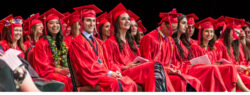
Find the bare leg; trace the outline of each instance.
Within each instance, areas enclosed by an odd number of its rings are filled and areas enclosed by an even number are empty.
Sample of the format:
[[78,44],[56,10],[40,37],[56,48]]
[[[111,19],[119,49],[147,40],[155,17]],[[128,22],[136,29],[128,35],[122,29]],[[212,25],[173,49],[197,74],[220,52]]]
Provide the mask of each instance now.
[[250,91],[244,84],[239,75],[238,73],[237,75],[237,80],[238,78],[236,85],[244,92],[250,92]]
[[40,90],[36,87],[29,74],[28,72],[24,80],[23,81],[22,85],[21,86],[21,91],[26,92],[40,92]]

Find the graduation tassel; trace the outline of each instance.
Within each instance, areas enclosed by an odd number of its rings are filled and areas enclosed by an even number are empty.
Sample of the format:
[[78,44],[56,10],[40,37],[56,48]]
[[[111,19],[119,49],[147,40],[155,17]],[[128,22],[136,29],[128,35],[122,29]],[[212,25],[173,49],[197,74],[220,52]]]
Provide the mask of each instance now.
[[173,33],[171,21],[169,16],[168,16],[170,27],[170,35],[168,36],[172,36]]
[[47,28],[46,23],[46,17],[44,17],[44,23],[45,35],[47,35],[47,31],[46,26]]
[[198,44],[200,44],[201,40],[201,26],[199,26],[198,37]]
[[14,33],[13,24],[11,24],[11,29],[12,41],[14,41]]
[[82,26],[83,28],[82,23],[83,25],[82,16],[82,10],[80,14],[81,19],[80,23],[81,27],[80,25],[81,29],[79,30],[81,30],[80,32],[81,34],[83,29]]

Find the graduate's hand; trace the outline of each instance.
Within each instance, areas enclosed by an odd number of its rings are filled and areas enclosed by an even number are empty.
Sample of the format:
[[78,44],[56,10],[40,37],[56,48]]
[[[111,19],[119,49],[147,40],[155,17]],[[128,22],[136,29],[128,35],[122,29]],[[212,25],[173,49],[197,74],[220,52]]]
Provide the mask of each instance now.
[[237,70],[241,72],[246,71],[244,70],[248,70],[248,68],[244,66],[240,65],[241,66],[237,66]]
[[138,65],[137,63],[133,61],[134,62],[129,63],[127,66],[126,65],[124,69],[128,69]]
[[116,70],[116,74],[118,75],[118,78],[122,78],[122,76],[121,72],[117,71]]
[[55,71],[57,73],[59,73],[63,75],[68,75],[70,73],[68,68],[62,68],[64,69],[56,68]]
[[116,78],[121,78],[119,74],[116,73],[118,72],[112,72],[111,75],[111,77]]

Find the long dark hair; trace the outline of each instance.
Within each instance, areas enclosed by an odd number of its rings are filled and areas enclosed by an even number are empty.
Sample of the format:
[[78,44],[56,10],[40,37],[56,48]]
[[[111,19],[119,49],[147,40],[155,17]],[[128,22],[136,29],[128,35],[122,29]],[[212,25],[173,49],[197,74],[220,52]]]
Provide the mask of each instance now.
[[[62,32],[62,28],[60,20],[58,20],[60,25],[60,29],[58,34],[57,32],[56,39],[56,43],[57,49],[62,49],[61,45],[63,41],[64,38]],[[46,27],[47,29],[47,34],[52,37],[52,35],[49,31],[48,27]],[[49,22],[46,22],[46,26],[48,23]]]
[[[212,51],[215,47],[214,46],[214,45],[217,38],[216,34],[214,34],[213,38],[209,41],[208,46]],[[202,36],[204,29],[202,29],[201,32],[202,32],[201,35],[197,35],[202,37],[200,37],[201,39],[200,47],[201,45],[201,47],[205,47],[205,45],[203,43],[203,36]]]
[[135,36],[134,37],[136,43],[139,44],[140,42],[140,35],[138,29],[137,32]]
[[234,52],[233,51],[235,58],[236,59],[234,60],[239,61],[239,39],[232,41],[231,42],[232,39],[230,37],[231,30],[234,28],[230,27],[227,27],[223,33],[222,36],[224,43],[225,47],[226,45],[227,52],[230,57],[232,56],[231,51],[231,45],[232,45]]
[[99,35],[101,40],[103,40],[103,34],[102,36],[103,32],[102,29],[104,25],[105,24],[101,24],[99,27]]
[[[177,36],[179,31],[180,21],[185,18],[187,19],[188,18],[184,15],[182,15],[178,17],[178,21],[177,32],[175,32],[172,36],[174,39],[176,45],[178,49],[180,55],[183,60],[184,58],[183,52],[184,52],[182,47],[181,46],[179,42],[178,44],[178,41]],[[188,41],[188,32],[186,31],[185,33],[180,36],[180,39],[184,45],[185,45],[189,52],[188,57],[188,59],[191,59],[193,56],[190,50],[191,43]]]
[[[120,51],[123,51],[123,44],[125,44],[121,41],[120,34],[120,25],[119,21],[120,17],[119,15],[115,22],[115,27],[114,28],[116,41],[117,41],[119,48]],[[134,38],[132,37],[131,30],[131,26],[128,31],[126,33],[126,38],[129,44],[131,50],[135,53],[137,52],[137,49],[134,45]]]

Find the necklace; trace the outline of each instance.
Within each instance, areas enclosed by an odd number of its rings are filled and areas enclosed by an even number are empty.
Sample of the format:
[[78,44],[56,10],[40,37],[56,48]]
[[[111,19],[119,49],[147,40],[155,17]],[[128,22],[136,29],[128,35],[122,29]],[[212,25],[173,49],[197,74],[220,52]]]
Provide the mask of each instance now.
[[[66,68],[68,67],[67,60],[67,51],[65,43],[66,42],[62,42],[61,47],[61,48],[62,49],[58,50],[56,45],[56,41],[52,39],[52,37],[47,35],[46,37],[45,35],[45,37],[49,43],[50,48],[53,55],[53,57],[54,65],[58,68]],[[62,62],[62,64],[59,63]]]

